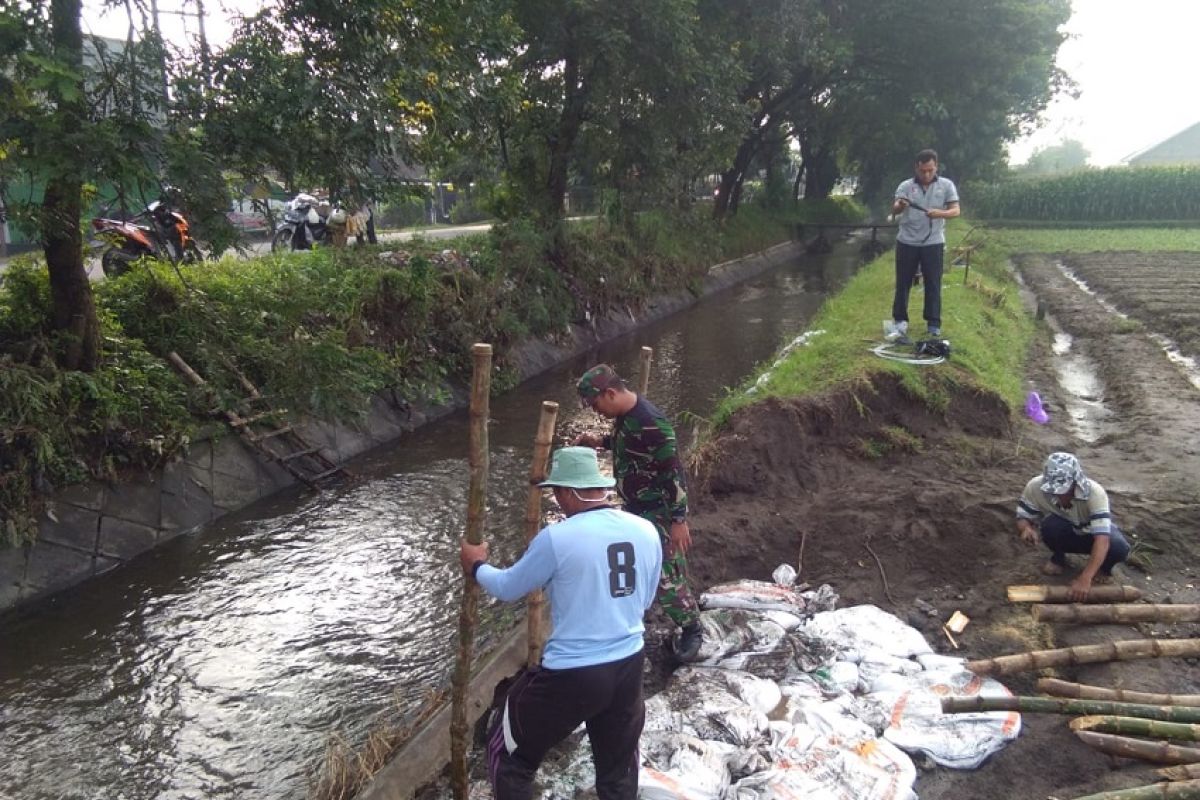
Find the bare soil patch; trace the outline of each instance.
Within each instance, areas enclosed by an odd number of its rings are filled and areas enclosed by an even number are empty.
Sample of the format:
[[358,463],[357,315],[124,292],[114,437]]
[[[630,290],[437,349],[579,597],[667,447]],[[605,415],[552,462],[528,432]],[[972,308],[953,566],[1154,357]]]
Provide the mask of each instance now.
[[[845,604],[874,603],[919,627],[938,650],[974,658],[1113,639],[1200,635],[1200,625],[1055,627],[1032,623],[1027,608],[1008,605],[1005,585],[1046,582],[1037,570],[1048,553],[1021,545],[1014,533],[1015,498],[1050,450],[1076,451],[1090,474],[1109,489],[1118,523],[1133,539],[1159,548],[1146,572],[1126,567],[1125,582],[1141,587],[1154,602],[1200,602],[1196,563],[1200,502],[1200,393],[1152,340],[1071,281],[1054,258],[1029,257],[1018,264],[1025,281],[1057,321],[1096,362],[1112,424],[1104,436],[1091,444],[1078,440],[1063,409],[1066,390],[1056,384],[1050,335],[1037,342],[1029,381],[1051,408],[1052,421],[1045,428],[1011,418],[997,398],[960,390],[943,415],[929,410],[890,378],[825,398],[760,404],[737,413],[727,431],[696,456],[693,577],[699,587],[744,577],[766,578],[778,563],[799,563],[804,581],[834,584]],[[924,770],[916,788],[925,800],[1070,797],[1154,781],[1149,767],[1093,754],[1068,731],[1065,718],[1025,715],[1022,737],[976,771]],[[1154,691],[1200,692],[1200,669],[1195,662],[1165,661],[1106,665],[1058,671],[1067,680]],[[939,626],[957,608],[974,620],[953,650]],[[657,625],[649,640],[656,667],[649,688],[659,684],[668,669],[662,656],[663,628]],[[1176,324],[1170,310],[1138,311],[1130,300],[1128,314],[1144,313],[1150,330]],[[1133,266],[1114,272],[1126,298],[1133,297],[1143,273]],[[1034,694],[1035,674],[1005,680],[1016,693]],[[919,610],[917,598],[938,608],[937,619]],[[1180,319],[1198,306],[1179,303]],[[1117,263],[1125,254],[1105,254]]]

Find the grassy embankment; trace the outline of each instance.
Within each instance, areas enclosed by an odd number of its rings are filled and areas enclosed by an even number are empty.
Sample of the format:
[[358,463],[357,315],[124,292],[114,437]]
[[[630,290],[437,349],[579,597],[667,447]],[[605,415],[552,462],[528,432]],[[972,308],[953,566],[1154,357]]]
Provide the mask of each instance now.
[[[1012,255],[1031,252],[1162,251],[1200,251],[1200,229],[976,229],[960,222],[949,229],[947,254],[962,245],[964,237],[979,246],[971,253],[969,276],[961,266],[949,269],[943,284],[943,336],[952,342],[953,355],[945,365],[913,366],[884,361],[868,351],[873,341],[881,341],[883,319],[889,318],[894,281],[894,256],[889,252],[863,268],[839,295],[827,302],[810,325],[810,330],[826,331],[790,353],[776,366],[766,364],[720,404],[713,421],[716,429],[736,410],[768,397],[790,398],[819,395],[834,390],[869,391],[875,375],[897,373],[911,396],[937,409],[946,407],[954,390],[966,389],[994,393],[1014,409],[1023,399],[1022,379],[1025,359],[1037,326],[1021,306],[1015,281],[1005,264]],[[911,294],[909,310],[913,334],[921,336],[921,292],[916,290]],[[764,374],[768,375],[758,389],[750,391]]]
[[719,227],[701,210],[686,215],[657,212],[640,215],[632,231],[595,220],[567,224],[557,251],[546,233],[519,223],[447,242],[424,241],[223,261],[175,269],[166,264],[142,263],[121,278],[94,285],[102,332],[103,364],[93,373],[65,372],[54,365],[61,344],[46,330],[51,311],[47,271],[36,258],[19,259],[6,273],[0,290],[0,548],[33,538],[40,502],[54,489],[92,477],[117,478],[123,470],[153,467],[171,459],[211,425],[212,402],[191,390],[163,359],[174,350],[211,383],[223,407],[232,408],[243,396],[231,363],[279,407],[328,419],[346,419],[365,412],[372,397],[389,390],[397,401],[435,401],[448,383],[469,376],[471,342],[488,341],[497,346],[500,373],[492,382],[500,391],[512,385],[517,373],[505,363],[506,346],[525,337],[555,335],[568,325],[615,308],[636,307],[655,293],[699,286],[708,266],[788,240],[795,221],[859,219],[865,213],[854,203],[833,201],[773,212],[750,206]]

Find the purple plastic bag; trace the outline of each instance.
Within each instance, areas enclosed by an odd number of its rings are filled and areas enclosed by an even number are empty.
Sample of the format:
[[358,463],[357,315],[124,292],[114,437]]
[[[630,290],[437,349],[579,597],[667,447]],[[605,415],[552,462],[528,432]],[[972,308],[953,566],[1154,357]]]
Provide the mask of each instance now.
[[1026,415],[1035,423],[1041,425],[1047,424],[1049,420],[1049,416],[1044,407],[1039,394],[1035,391],[1028,394],[1025,406]]

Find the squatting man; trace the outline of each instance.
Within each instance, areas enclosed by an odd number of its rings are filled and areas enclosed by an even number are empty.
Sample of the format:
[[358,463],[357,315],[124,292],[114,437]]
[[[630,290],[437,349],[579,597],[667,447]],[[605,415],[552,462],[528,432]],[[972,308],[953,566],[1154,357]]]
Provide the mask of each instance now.
[[643,693],[643,615],[654,599],[662,564],[662,549],[653,523],[608,504],[608,490],[616,481],[601,474],[594,448],[566,447],[555,452],[549,477],[539,485],[553,489],[555,499],[568,518],[540,530],[516,565],[502,570],[487,564],[488,546],[461,542],[461,566],[491,595],[503,601],[516,601],[534,590],[545,588],[550,603],[552,630],[544,649],[541,667],[527,669],[514,680],[489,733],[486,756],[495,800],[527,800],[532,797],[532,780],[547,751],[584,723],[591,743],[596,774],[596,792],[601,800],[635,800],[639,775],[638,744],[645,717]]
[[1113,568],[1126,559],[1131,547],[1113,520],[1107,493],[1100,484],[1086,476],[1076,456],[1066,452],[1054,452],[1047,457],[1042,472],[1027,483],[1016,507],[1018,536],[1027,544],[1036,546],[1039,536],[1052,553],[1042,568],[1043,575],[1061,575],[1066,571],[1068,553],[1089,555],[1085,566],[1069,587],[1069,599],[1077,601],[1085,600],[1093,583],[1111,583]]

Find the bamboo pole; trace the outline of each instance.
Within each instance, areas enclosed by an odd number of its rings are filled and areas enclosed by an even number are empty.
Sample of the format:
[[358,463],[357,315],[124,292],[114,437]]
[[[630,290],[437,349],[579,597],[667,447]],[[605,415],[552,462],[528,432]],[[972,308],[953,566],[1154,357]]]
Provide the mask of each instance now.
[[645,396],[648,390],[653,349],[647,346],[642,346],[639,357],[639,374],[637,388],[637,392],[639,396]]
[[962,696],[941,697],[942,712],[947,713],[969,713],[993,711],[1016,711],[1024,713],[1049,713],[1083,715],[1110,715],[1184,723],[1200,723],[1200,709],[1174,706],[1161,706],[1103,701],[1013,696],[998,697]]
[[1099,644],[1030,652],[968,662],[966,668],[979,675],[1000,675],[1066,665],[1163,657],[1194,657],[1200,655],[1200,639],[1186,639],[1160,640],[1149,639],[1107,642]]
[[[1069,586],[1024,585],[1007,586],[1007,598],[1009,602],[1016,603],[1028,602],[1037,603],[1064,603],[1073,602],[1068,595]],[[1141,599],[1142,595],[1141,591],[1131,586],[1095,585],[1090,588],[1085,602],[1092,603],[1133,602]]]
[[1033,605],[1032,617],[1039,622],[1056,622],[1082,624],[1130,623],[1180,623],[1200,621],[1200,605],[1186,604],[1125,604],[1103,605],[1066,604],[1062,605]]
[[1165,783],[1158,783],[1134,788],[1097,793],[1078,798],[1075,800],[1195,800],[1200,797],[1200,780]]
[[1192,723],[1179,723],[1139,718],[1107,715],[1090,715],[1073,719],[1069,724],[1071,729],[1075,731],[1085,730],[1106,733],[1137,736],[1158,739],[1195,742],[1200,740],[1200,725]]
[[[470,401],[469,466],[470,479],[468,497],[466,540],[474,545],[482,542],[486,510],[486,497],[489,462],[487,422],[489,414],[492,350],[491,345],[478,343],[473,346],[473,375]],[[463,596],[459,620],[459,642],[454,674],[452,679],[451,754],[450,771],[452,789],[456,800],[467,800],[469,791],[467,768],[468,727],[466,701],[472,663],[474,634],[477,618],[479,586],[470,575],[464,577]]]
[[1149,704],[1156,705],[1195,706],[1200,707],[1200,694],[1184,695],[1155,693],[1116,689],[1073,683],[1051,678],[1042,678],[1037,681],[1037,690],[1045,694],[1061,697]]
[[1200,779],[1200,763],[1190,763],[1171,767],[1168,767],[1156,770],[1157,774],[1171,781],[1182,781],[1187,780]]
[[1153,742],[1088,731],[1077,731],[1076,736],[1090,747],[1106,754],[1162,764],[1189,764],[1200,760],[1200,749],[1176,746],[1165,742]]
[[[543,401],[535,438],[530,473],[530,482],[524,522],[527,543],[531,542],[541,528],[542,518],[542,488],[536,484],[544,480],[559,406],[553,401]],[[535,590],[528,595],[527,606],[528,641],[527,664],[531,669],[539,666],[546,637],[545,598],[543,590]]]

